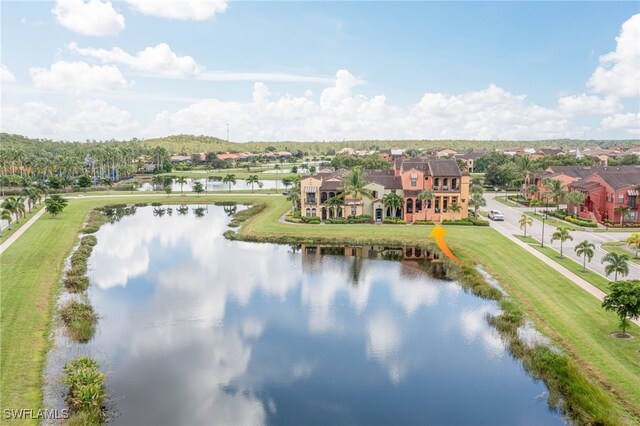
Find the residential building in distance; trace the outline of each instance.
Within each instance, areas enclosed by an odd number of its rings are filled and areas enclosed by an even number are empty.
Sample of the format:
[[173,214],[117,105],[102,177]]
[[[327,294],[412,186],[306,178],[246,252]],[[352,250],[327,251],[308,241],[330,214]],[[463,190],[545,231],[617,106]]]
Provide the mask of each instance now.
[[[318,217],[323,220],[335,217],[370,215],[377,221],[381,221],[388,217],[401,218],[408,222],[419,220],[431,220],[438,222],[468,217],[469,177],[468,172],[461,172],[455,159],[445,160],[426,158],[408,158],[397,157],[394,162],[394,168],[387,170],[363,170],[368,182],[366,188],[372,192],[372,198],[364,197],[356,198],[342,197],[343,180],[349,172],[344,169],[328,172],[322,172],[302,179],[300,185],[301,215],[308,217]],[[385,205],[384,198],[389,192],[402,196],[403,204],[400,208],[394,209],[389,205]],[[433,199],[420,199],[419,194],[426,189],[433,193]],[[342,202],[334,204],[328,200],[338,196]],[[452,205],[460,206],[460,210],[456,212],[451,210]]]

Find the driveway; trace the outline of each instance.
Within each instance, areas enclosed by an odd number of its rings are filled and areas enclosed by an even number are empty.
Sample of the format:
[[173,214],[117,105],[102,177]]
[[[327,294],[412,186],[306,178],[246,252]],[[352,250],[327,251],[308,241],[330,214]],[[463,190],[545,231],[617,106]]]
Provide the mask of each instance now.
[[[578,261],[581,265],[583,260],[576,255],[574,249],[576,245],[585,240],[592,242],[596,247],[592,261],[586,264],[588,268],[600,274],[605,276],[604,267],[600,260],[608,253],[600,247],[601,243],[625,240],[632,234],[628,232],[605,232],[571,231],[572,241],[566,241],[563,246],[563,255]],[[504,213],[505,222],[498,222],[490,221],[492,227],[502,233],[508,235],[524,235],[518,223],[522,214],[526,212],[532,212],[533,208],[521,207],[509,207],[495,200],[493,193],[485,193],[487,205],[483,210],[497,209]],[[560,251],[560,244],[557,240],[551,245],[550,238],[557,228],[545,222],[544,229],[544,245]],[[527,227],[527,234],[540,241],[542,237],[542,222],[533,218],[533,227]],[[640,266],[629,261],[629,275],[624,279],[640,279]],[[613,275],[607,278],[613,279]]]

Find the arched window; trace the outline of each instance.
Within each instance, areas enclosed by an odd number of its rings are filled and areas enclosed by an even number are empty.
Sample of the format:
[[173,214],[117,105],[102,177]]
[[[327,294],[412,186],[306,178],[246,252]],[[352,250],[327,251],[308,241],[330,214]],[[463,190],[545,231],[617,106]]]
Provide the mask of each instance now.
[[327,198],[327,194],[326,192],[322,192],[321,195],[321,203],[325,203],[326,202],[328,197]]
[[413,213],[413,200],[410,198],[409,198],[406,203],[406,209],[407,213]]
[[405,251],[405,256],[408,257],[412,257],[413,255],[413,249],[411,248],[406,248]]
[[311,217],[311,210],[312,209],[308,208],[306,210],[306,217]]
[[336,193],[334,192],[330,192],[329,194],[329,198],[334,198],[336,195]]
[[415,251],[415,257],[421,257],[422,251],[420,248],[416,248]]
[[316,208],[312,208],[311,213],[311,217],[315,217],[317,216],[317,212]]

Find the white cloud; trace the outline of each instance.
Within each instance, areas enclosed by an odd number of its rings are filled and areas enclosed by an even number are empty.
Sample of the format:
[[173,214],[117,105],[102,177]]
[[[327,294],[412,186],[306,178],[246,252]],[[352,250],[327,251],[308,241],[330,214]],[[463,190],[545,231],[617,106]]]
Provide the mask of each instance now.
[[617,114],[605,118],[601,121],[601,125],[605,128],[610,129],[624,130],[629,133],[639,135],[640,137],[640,113],[628,113],[624,114]]
[[569,115],[591,115],[610,114],[623,109],[623,108],[617,98],[610,96],[602,98],[595,95],[588,95],[583,93],[579,95],[565,96],[558,99],[558,107],[560,111]]
[[52,12],[60,24],[73,31],[84,35],[95,36],[106,36],[118,34],[125,28],[125,18],[115,10],[111,2],[98,0],[57,0]]
[[71,43],[66,46],[73,52],[85,56],[96,58],[100,60],[104,63],[117,63],[124,64],[135,70],[146,72],[155,75],[170,77],[190,77],[198,75],[202,72],[203,67],[196,62],[191,56],[179,56],[171,50],[171,47],[165,43],[161,43],[153,47],[148,47],[134,55],[129,54],[119,47],[115,47],[110,50],[105,49],[85,48],[78,47],[77,43]]
[[587,84],[596,92],[623,97],[640,96],[640,14],[636,14],[623,24],[620,34],[616,39],[616,50],[599,57],[599,65],[590,78]]
[[117,67],[110,65],[101,66],[95,65],[90,65],[84,62],[70,62],[60,61],[53,64],[49,69],[45,68],[30,68],[29,72],[36,88],[47,90],[68,90],[77,94],[90,91],[106,91],[123,89],[127,87],[126,81]]
[[14,75],[5,65],[1,65],[0,68],[0,81],[4,83],[14,82],[16,79]]
[[227,0],[130,0],[126,0],[132,7],[143,14],[179,20],[191,20],[202,21],[213,17],[217,14],[224,13],[228,7]]
[[34,137],[49,138],[65,138],[71,140],[83,140],[90,138],[99,140],[128,137],[139,125],[129,112],[125,111],[98,99],[99,100],[81,101],[77,102],[75,110],[68,114],[57,111],[54,107],[42,102],[27,102],[20,106],[15,107],[11,106],[2,108],[2,132],[30,135]]

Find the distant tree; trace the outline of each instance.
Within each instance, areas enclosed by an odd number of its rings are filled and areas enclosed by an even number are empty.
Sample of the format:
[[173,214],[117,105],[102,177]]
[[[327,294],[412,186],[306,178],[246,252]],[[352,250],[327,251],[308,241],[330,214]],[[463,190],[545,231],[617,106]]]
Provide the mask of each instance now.
[[64,176],[63,178],[62,176],[61,182],[62,188],[63,186],[66,191],[67,195],[69,195],[69,189],[73,187],[74,183],[74,179],[69,176]]
[[109,191],[113,185],[113,179],[107,177],[103,177],[105,178],[100,179],[100,183],[106,187],[108,193]]
[[251,186],[252,193],[253,191],[254,193],[254,185],[259,183],[259,179],[258,175],[251,175],[246,179],[246,183]]
[[155,175],[152,179],[153,189],[157,191],[157,187],[164,186],[165,183],[164,178],[163,176],[159,175]]
[[433,191],[429,190],[423,190],[417,195],[417,200],[423,203],[425,203],[424,204],[425,209],[428,204],[429,201],[433,200],[434,196],[434,195]]
[[456,215],[460,213],[461,209],[461,207],[457,202],[456,204],[455,202],[451,204],[449,208],[453,213],[453,219],[455,222],[456,218]]
[[629,319],[634,319],[640,317],[640,281],[636,280],[631,280],[627,281],[623,281],[610,283],[610,292],[605,297],[601,306],[606,310],[611,311],[617,314],[620,320],[619,326],[621,327],[623,336],[627,337],[626,330],[629,325]]
[[634,256],[637,260],[638,256],[638,252],[640,248],[640,233],[634,233],[629,237],[627,238],[626,242],[628,246],[634,248],[635,252],[635,256]]
[[585,195],[583,192],[577,191],[571,191],[566,195],[566,199],[568,203],[572,206],[572,213],[575,218],[577,215],[577,206],[583,204],[585,200]]
[[282,183],[286,190],[287,189],[288,191],[288,187],[292,185],[293,185],[293,179],[288,177],[284,177],[282,180]]
[[[344,179],[342,185],[342,189],[344,196],[348,196],[354,199],[360,199],[364,197],[372,198],[372,192],[365,187],[369,184],[361,168],[356,167],[351,170]],[[351,215],[355,217],[356,211],[356,206],[352,204]]]
[[529,207],[533,207],[534,209],[534,214],[538,213],[537,212],[537,206],[541,205],[541,201],[536,198],[532,198],[529,202]]
[[629,269],[628,262],[630,258],[627,254],[621,254],[610,252],[605,255],[602,259],[601,263],[606,264],[605,269],[606,276],[608,276],[612,273],[614,273],[614,281],[617,281],[618,275],[625,276],[629,275]]
[[187,183],[187,179],[183,176],[178,176],[175,181],[176,181],[176,183],[180,185],[180,190],[182,194],[183,192],[183,185]]
[[8,229],[11,229],[10,226],[13,219],[12,213],[8,210],[4,208],[0,211],[0,220],[6,220],[8,223]]
[[[390,192],[384,195],[382,199],[383,204],[386,208],[390,210],[392,218],[395,218],[397,210],[401,209],[403,205],[404,201],[403,197],[398,194]],[[425,193],[425,198],[427,195]]]
[[16,223],[19,223],[19,218],[26,213],[25,205],[25,201],[24,197],[20,196],[12,196],[4,199],[0,207],[8,211],[16,217]]
[[298,168],[295,164],[293,167],[292,165],[291,172],[292,173],[298,173]]
[[565,184],[564,186],[561,181],[557,179],[551,179],[547,181],[546,187],[547,191],[549,191],[556,203],[556,210],[559,210],[559,205],[562,199],[563,200],[567,193]]
[[620,214],[620,224],[622,227],[623,221],[625,216],[629,213],[630,209],[628,206],[620,205],[622,206],[615,207],[613,211]]
[[310,167],[309,165],[309,169],[308,167],[310,173],[313,174],[316,172],[316,167],[315,165],[311,165]]
[[573,240],[573,238],[570,234],[570,232],[568,228],[560,227],[552,234],[551,239],[551,243],[552,243],[556,240],[560,240],[560,258],[564,257],[563,256],[563,245],[565,241],[569,240]]
[[227,174],[224,178],[223,176],[222,182],[229,185],[229,192],[231,192],[231,186],[236,184],[236,179],[235,174]]
[[203,184],[199,181],[196,181],[193,185],[193,191],[196,192],[199,197],[201,193],[204,192],[204,188]]
[[52,217],[56,217],[59,214],[65,209],[68,204],[68,200],[64,198],[57,194],[54,194],[45,201],[46,207],[46,211],[51,214]]
[[528,196],[533,196],[540,191],[538,186],[534,184],[530,184],[526,189],[526,194],[530,195]]
[[587,240],[585,240],[575,246],[575,252],[579,257],[583,257],[583,272],[586,272],[586,263],[588,258],[589,263],[594,255],[595,245]]
[[172,186],[170,185],[165,185],[164,188],[164,190],[168,197],[172,192]]
[[473,192],[469,200],[469,205],[473,206],[474,208],[474,215],[477,219],[478,216],[479,208],[483,206],[486,206],[486,201],[482,194],[482,193],[477,192]]
[[524,237],[528,236],[526,234],[527,226],[530,227],[533,225],[533,219],[527,215],[523,213],[519,221],[520,230],[521,228],[524,232]]
[[78,176],[77,183],[80,188],[81,188],[85,189],[85,193],[87,188],[91,187],[93,183],[91,179],[88,175],[83,175],[79,177]]

